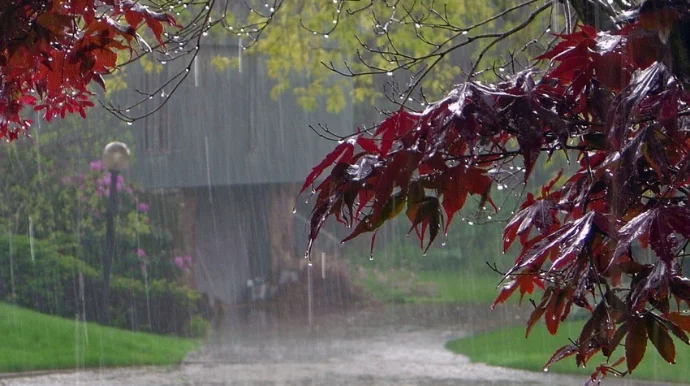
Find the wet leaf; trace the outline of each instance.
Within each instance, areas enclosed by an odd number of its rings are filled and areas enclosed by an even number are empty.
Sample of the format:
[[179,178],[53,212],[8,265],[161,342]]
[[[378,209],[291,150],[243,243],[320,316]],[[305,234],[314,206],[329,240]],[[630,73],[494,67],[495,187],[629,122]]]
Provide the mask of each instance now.
[[675,346],[672,339],[668,333],[667,328],[651,315],[649,313],[645,318],[648,337],[659,353],[668,363],[675,364],[675,357],[676,355]]
[[534,200],[530,193],[527,199],[527,203],[532,202],[529,206],[522,208],[510,221],[505,227],[503,241],[503,251],[507,251],[517,235],[528,234],[533,226],[543,234],[547,234],[551,229],[554,224],[558,224],[558,220],[556,217],[557,211],[557,207],[553,201],[547,198]]
[[348,162],[354,153],[354,146],[349,142],[343,142],[334,148],[319,164],[315,166],[306,178],[300,190],[300,195],[308,187],[329,167],[339,159],[343,160],[344,162]]
[[556,351],[543,367],[544,371],[548,370],[551,365],[559,361],[576,354],[578,350],[578,346],[574,344],[570,344],[562,347],[557,350]]
[[631,324],[629,332],[626,338],[625,345],[626,359],[628,372],[632,373],[633,370],[638,366],[645,354],[647,342],[647,330],[645,324],[641,321],[636,321]]
[[690,333],[690,314],[684,314],[677,312],[671,312],[664,317],[686,332]]

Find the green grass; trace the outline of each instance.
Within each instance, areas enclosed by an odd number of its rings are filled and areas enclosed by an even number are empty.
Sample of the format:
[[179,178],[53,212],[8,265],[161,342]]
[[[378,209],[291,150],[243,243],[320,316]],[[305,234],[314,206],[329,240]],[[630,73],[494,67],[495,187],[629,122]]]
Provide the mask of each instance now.
[[0,372],[15,372],[20,371],[90,367],[136,366],[145,365],[167,365],[180,363],[187,353],[199,347],[200,342],[186,339],[126,331],[90,323],[77,323],[71,320],[47,315],[0,302],[0,335],[2,339],[0,346]]
[[[579,334],[583,321],[562,323],[556,336],[551,336],[543,325],[536,325],[526,340],[524,336],[525,330],[524,326],[511,327],[466,338],[451,341],[446,344],[446,348],[455,353],[466,355],[474,362],[481,362],[491,365],[515,368],[534,371],[541,371],[543,366],[557,348],[569,343],[568,338],[576,338]],[[650,342],[647,343],[647,349],[644,360],[632,374],[627,376],[636,379],[679,382],[690,382],[690,347],[676,339],[676,365],[671,365],[665,362]],[[567,373],[587,375],[594,371],[594,367],[598,366],[603,360],[602,355],[597,355],[588,362],[587,368],[577,368],[573,357],[568,358],[550,367],[550,371],[562,373]],[[620,347],[614,354],[613,358],[618,358],[623,355]],[[625,369],[624,363],[619,369]]]
[[[449,271],[441,272],[422,271],[418,272],[410,279],[410,274],[402,274],[396,271],[389,271],[381,274],[386,277],[386,281],[377,280],[373,271],[368,271],[366,278],[358,282],[370,296],[379,301],[399,303],[442,303],[465,304],[491,304],[499,292],[496,287],[501,276],[484,273],[477,274]],[[421,286],[435,289],[430,293],[425,294],[415,289]],[[516,297],[509,300],[511,302],[516,302]]]
[[500,275],[478,274],[471,274],[456,272],[420,272],[418,275],[418,282],[423,283],[435,283],[438,287],[438,295],[434,297],[413,297],[418,301],[428,301],[446,303],[473,304],[489,304],[493,302],[498,294],[497,285],[501,279]]

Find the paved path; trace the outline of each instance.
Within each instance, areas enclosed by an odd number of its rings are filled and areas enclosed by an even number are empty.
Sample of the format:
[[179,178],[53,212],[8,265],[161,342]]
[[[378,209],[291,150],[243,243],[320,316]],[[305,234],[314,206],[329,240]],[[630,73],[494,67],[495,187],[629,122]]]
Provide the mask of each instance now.
[[[442,346],[447,340],[466,335],[473,331],[490,328],[492,323],[517,319],[525,316],[513,310],[505,310],[492,315],[491,322],[479,323],[486,316],[458,308],[402,308],[394,310],[375,309],[317,318],[311,329],[303,320],[272,322],[268,316],[257,318],[244,328],[228,328],[215,334],[202,350],[189,356],[181,366],[172,368],[109,369],[80,371],[21,378],[7,378],[0,380],[0,385],[17,386],[23,385],[50,386],[74,385],[133,386],[209,386],[232,385],[265,386],[297,386],[316,385],[339,386],[405,386],[410,385],[433,386],[572,385],[583,385],[583,377],[577,377],[519,371],[472,363],[465,357],[448,352]],[[604,385],[633,386],[647,385],[651,383],[610,378]]]

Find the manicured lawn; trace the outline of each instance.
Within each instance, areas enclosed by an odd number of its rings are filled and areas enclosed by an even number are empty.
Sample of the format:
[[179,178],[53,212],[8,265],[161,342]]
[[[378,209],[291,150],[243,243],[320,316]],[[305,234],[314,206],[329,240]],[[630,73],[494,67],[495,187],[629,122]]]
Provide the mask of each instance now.
[[[370,296],[379,301],[403,303],[443,303],[466,304],[491,304],[498,293],[497,286],[501,276],[488,273],[468,273],[448,271],[442,272],[423,271],[415,273],[413,277],[408,274],[401,274],[395,271],[384,272],[378,275],[386,277],[385,281],[376,278],[375,274],[369,270],[366,279],[358,281]],[[516,302],[517,297],[509,301]]]
[[438,295],[433,297],[415,297],[414,299],[421,302],[428,301],[447,303],[472,304],[488,304],[492,303],[498,294],[497,285],[501,278],[499,274],[491,275],[487,273],[475,274],[471,274],[456,272],[420,272],[418,275],[418,282],[423,283],[433,283],[438,286]]
[[[543,366],[557,348],[569,343],[567,337],[576,338],[583,324],[582,321],[562,323],[556,336],[551,336],[542,324],[535,326],[530,334],[529,338],[525,339],[525,328],[521,326],[507,328],[466,338],[451,341],[446,344],[446,348],[456,353],[466,355],[474,362],[480,362],[492,365],[536,371],[541,371]],[[690,347],[676,339],[677,365],[671,365],[665,362],[649,341],[645,358],[640,365],[629,377],[637,379],[643,379],[663,381],[690,382]],[[587,375],[591,373],[596,366],[602,362],[602,356],[598,355],[592,358],[585,369],[575,367],[574,357],[568,358],[552,366],[549,371]],[[613,355],[616,359],[622,356],[623,351],[618,351]]]
[[6,304],[0,302],[0,372],[11,372],[48,369],[62,369],[88,367],[99,367],[153,365],[167,365],[180,363],[187,353],[199,347],[200,342],[192,340],[141,333],[137,333],[106,327],[91,323],[77,323],[71,320],[47,315]]

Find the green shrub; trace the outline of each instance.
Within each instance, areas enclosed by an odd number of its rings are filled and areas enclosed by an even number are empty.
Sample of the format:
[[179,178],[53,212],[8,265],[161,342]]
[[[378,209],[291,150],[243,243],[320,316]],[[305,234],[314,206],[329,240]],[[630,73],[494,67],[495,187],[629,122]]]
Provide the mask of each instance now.
[[[90,321],[98,320],[103,287],[102,274],[99,270],[69,255],[58,252],[66,249],[45,241],[33,240],[33,246],[27,236],[0,237],[0,264],[7,268],[0,271],[0,299],[10,302],[41,312],[71,318],[78,316],[84,317]],[[111,324],[117,327],[135,330],[149,330],[153,332],[171,334],[184,334],[194,315],[198,314],[198,293],[185,288],[177,283],[160,279],[152,281],[147,288],[142,281],[112,275],[110,289],[110,306]]]
[[211,330],[211,325],[209,321],[199,315],[194,315],[189,322],[188,326],[185,330],[185,335],[191,338],[202,338],[207,337]]

